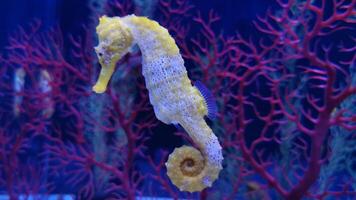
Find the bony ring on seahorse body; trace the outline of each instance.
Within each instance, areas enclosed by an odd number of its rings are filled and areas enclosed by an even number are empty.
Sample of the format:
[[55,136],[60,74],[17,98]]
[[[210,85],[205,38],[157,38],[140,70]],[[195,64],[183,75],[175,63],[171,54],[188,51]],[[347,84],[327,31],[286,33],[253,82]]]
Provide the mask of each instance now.
[[100,18],[100,22],[96,29],[99,39],[99,44],[95,49],[102,67],[100,73],[98,81],[93,87],[93,91],[100,93],[105,92],[108,83],[114,71],[115,66],[119,59],[123,57],[133,45],[137,44],[142,52],[142,71],[149,94],[150,101],[153,106],[156,117],[161,121],[167,124],[178,124],[183,127],[199,148],[199,150],[192,147],[186,146],[176,148],[169,158],[166,164],[167,168],[167,173],[172,182],[181,190],[191,192],[200,191],[207,187],[210,187],[217,178],[222,168],[222,150],[217,138],[204,120],[204,116],[213,117],[217,110],[213,97],[205,86],[197,81],[193,87],[189,78],[181,55],[175,41],[170,35],[167,30],[156,22],[145,17],[140,17],[133,15],[122,17],[108,17],[104,16]]

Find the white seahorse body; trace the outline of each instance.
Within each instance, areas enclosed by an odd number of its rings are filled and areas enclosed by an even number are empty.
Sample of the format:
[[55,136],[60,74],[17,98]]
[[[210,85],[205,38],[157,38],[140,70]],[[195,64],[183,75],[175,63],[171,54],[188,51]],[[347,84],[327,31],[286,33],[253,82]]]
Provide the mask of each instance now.
[[[103,54],[108,54],[113,57],[114,52],[109,52],[111,47],[106,45],[109,43],[116,43],[110,40],[123,40],[113,32],[114,39],[109,39],[99,36],[107,34],[112,23],[120,24],[125,33],[128,32],[132,37],[130,45],[122,45],[126,48],[119,47],[120,51],[119,56],[133,45],[137,44],[142,52],[142,71],[149,94],[150,101],[153,106],[156,117],[161,121],[167,124],[180,124],[187,132],[200,149],[201,153],[191,147],[184,147],[178,148],[170,155],[167,163],[166,163],[168,174],[174,184],[182,190],[193,192],[194,191],[200,191],[211,184],[217,178],[219,173],[222,168],[221,163],[223,159],[221,148],[217,138],[205,121],[204,118],[208,111],[206,103],[203,96],[199,91],[197,87],[193,87],[184,66],[184,61],[175,42],[166,29],[161,26],[156,22],[143,17],[138,17],[134,15],[130,15],[125,17],[105,18],[102,25],[98,29],[99,38],[103,39],[97,48],[98,55]],[[101,61],[102,65],[108,63],[113,63],[105,59]],[[108,20],[114,20],[110,23]],[[122,31],[117,33],[121,35]],[[107,73],[101,72],[106,75]]]
[[[142,54],[142,72],[145,79],[146,86],[149,92],[149,98],[155,112],[156,117],[161,121],[167,124],[173,124],[178,123],[176,117],[178,115],[190,114],[188,109],[197,105],[196,101],[191,95],[187,94],[182,83],[184,78],[188,78],[186,69],[184,66],[184,61],[181,55],[179,54],[170,55],[166,52],[157,38],[157,32],[140,27],[132,23],[132,18],[137,16],[132,15],[122,18],[122,20],[130,29],[135,43],[139,46]],[[164,31],[168,31],[162,27],[159,27]]]

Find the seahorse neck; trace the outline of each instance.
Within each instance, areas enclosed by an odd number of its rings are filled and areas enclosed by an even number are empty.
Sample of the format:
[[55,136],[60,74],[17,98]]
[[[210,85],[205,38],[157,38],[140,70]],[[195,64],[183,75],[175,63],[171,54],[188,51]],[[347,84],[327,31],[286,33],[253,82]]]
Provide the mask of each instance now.
[[179,50],[176,44],[174,39],[169,34],[168,30],[161,26],[155,21],[149,19],[145,17],[141,17],[133,15],[128,16],[123,18],[123,20],[130,29],[133,36],[135,42],[139,47],[142,53],[143,59],[148,59],[150,58],[155,59],[161,55],[179,55]]

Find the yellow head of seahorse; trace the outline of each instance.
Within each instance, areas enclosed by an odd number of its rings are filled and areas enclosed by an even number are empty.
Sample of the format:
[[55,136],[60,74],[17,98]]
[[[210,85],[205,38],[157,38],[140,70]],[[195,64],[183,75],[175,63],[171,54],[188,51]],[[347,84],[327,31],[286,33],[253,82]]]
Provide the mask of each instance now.
[[93,90],[97,93],[101,93],[105,92],[108,83],[114,71],[116,63],[122,56],[126,54],[128,50],[131,46],[133,41],[133,38],[128,28],[124,24],[120,22],[120,18],[111,18],[104,16],[100,18],[99,24],[96,29],[99,39],[99,45],[95,49],[101,65],[101,71],[97,83],[93,86]]

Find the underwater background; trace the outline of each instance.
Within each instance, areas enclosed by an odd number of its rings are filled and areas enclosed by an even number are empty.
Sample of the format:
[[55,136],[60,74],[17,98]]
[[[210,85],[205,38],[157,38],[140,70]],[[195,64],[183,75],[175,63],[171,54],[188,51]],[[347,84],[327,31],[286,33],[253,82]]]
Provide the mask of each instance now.
[[[125,0],[13,0],[0,2],[0,199],[192,199],[356,199],[356,37],[356,0]],[[184,130],[162,123],[155,117],[141,71],[141,54],[138,48],[129,53],[120,60],[105,94],[95,94],[91,89],[98,76],[100,68],[94,49],[98,42],[95,29],[100,16],[124,16],[132,13],[155,20],[169,31],[179,47],[192,83],[199,80],[210,89],[216,100],[219,111],[215,120],[206,119],[223,148],[223,168],[214,184],[200,192],[180,192],[167,177],[165,162],[176,147],[194,144]]]

